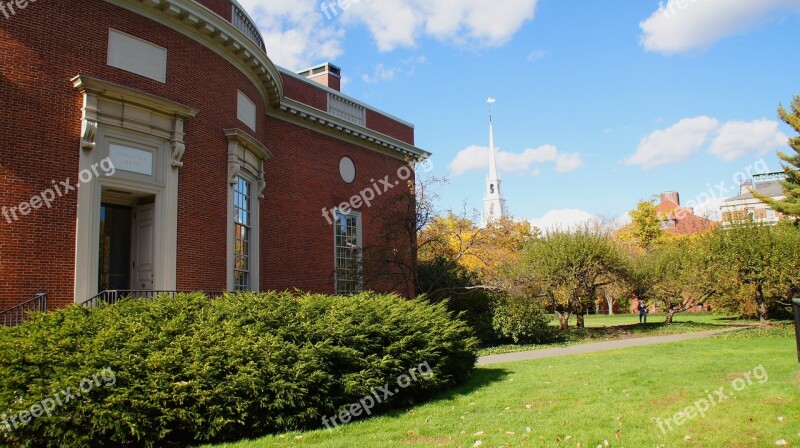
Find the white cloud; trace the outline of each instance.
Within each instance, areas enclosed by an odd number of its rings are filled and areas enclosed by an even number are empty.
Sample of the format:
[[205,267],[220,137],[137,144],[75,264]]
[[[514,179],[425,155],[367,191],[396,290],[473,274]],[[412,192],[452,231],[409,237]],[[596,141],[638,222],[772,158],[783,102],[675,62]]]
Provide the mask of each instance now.
[[626,226],[632,223],[632,218],[629,213],[624,213],[616,218],[612,221],[612,225],[616,228],[621,228]]
[[314,63],[335,59],[342,54],[342,43],[348,27],[366,27],[372,35],[379,50],[385,52],[401,47],[413,47],[421,37],[427,36],[460,45],[497,46],[505,44],[527,22],[534,19],[537,0],[366,0],[241,0],[242,4],[255,20],[264,37],[269,55],[278,64],[294,70],[302,69]]
[[721,207],[726,198],[720,197],[709,197],[701,203],[696,205],[691,203],[692,201],[687,202],[686,206],[692,205],[695,215],[708,219],[716,221],[721,221]]
[[788,137],[779,130],[779,122],[763,119],[749,122],[738,121],[729,122],[723,125],[709,148],[709,153],[725,161],[731,161],[752,154],[761,156],[786,146]]
[[343,54],[341,43],[345,34],[343,29],[331,21],[326,21],[315,0],[240,0],[241,4],[253,18],[262,33],[269,56],[275,63],[293,70],[300,70],[320,61],[332,61]]
[[663,4],[651,16],[639,24],[643,32],[641,43],[646,50],[667,54],[681,53],[706,49],[722,39],[744,32],[783,13],[800,11],[800,5],[797,0],[668,0],[667,4]]
[[546,57],[548,53],[544,50],[540,49],[536,49],[530,53],[527,57],[528,61],[532,62],[540,60]]
[[378,64],[375,68],[373,74],[366,74],[362,75],[362,79],[367,83],[376,83],[380,81],[389,81],[394,79],[398,70],[394,68],[387,68],[382,64]]
[[625,164],[640,166],[647,170],[657,167],[682,162],[701,149],[713,131],[719,127],[719,120],[705,116],[701,116],[682,120],[668,129],[656,131],[643,139],[634,155],[625,160]]
[[[509,152],[498,150],[497,157],[498,169],[503,172],[520,173],[528,172],[537,177],[541,173],[538,167],[531,166],[549,162],[554,162],[556,172],[567,172],[575,170],[583,166],[584,164],[579,153],[562,153],[553,145],[546,145],[538,148],[529,148],[520,153]],[[450,164],[451,172],[456,176],[472,171],[487,171],[489,166],[489,148],[484,146],[469,146],[459,152]]]
[[600,219],[598,216],[586,211],[575,209],[565,209],[563,210],[551,210],[542,217],[530,220],[531,224],[546,233],[552,231],[571,231],[579,229],[588,224],[596,222]]
[[557,172],[561,173],[573,171],[578,169],[584,166],[584,163],[582,159],[580,154],[576,152],[577,153],[559,153],[555,161],[557,163],[555,168]]

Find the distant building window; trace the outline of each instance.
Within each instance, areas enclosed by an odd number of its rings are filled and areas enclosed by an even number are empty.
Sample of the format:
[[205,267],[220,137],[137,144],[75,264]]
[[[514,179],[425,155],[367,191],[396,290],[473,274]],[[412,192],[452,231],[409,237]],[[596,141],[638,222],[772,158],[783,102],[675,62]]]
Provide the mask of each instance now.
[[664,220],[660,221],[660,228],[663,229],[673,228],[677,226],[677,222],[674,218],[669,220]]
[[748,210],[747,213],[747,220],[753,222],[751,221],[755,221],[755,212],[752,210]]
[[337,212],[337,220],[334,224],[335,230],[335,271],[336,293],[341,295],[357,293],[362,290],[361,277],[361,256],[360,252],[361,238],[361,218],[360,214],[353,212],[346,214]]
[[234,289],[237,291],[246,291],[251,289],[250,273],[251,239],[251,183],[240,177],[238,177],[234,186]]
[[772,209],[767,209],[766,214],[767,219],[771,220],[775,220],[777,218],[776,215],[776,211]]

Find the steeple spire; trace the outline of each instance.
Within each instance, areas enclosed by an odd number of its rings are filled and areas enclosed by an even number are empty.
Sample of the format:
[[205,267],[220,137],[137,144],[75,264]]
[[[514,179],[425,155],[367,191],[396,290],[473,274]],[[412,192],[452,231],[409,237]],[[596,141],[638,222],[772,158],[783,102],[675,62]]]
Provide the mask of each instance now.
[[489,175],[487,179],[487,189],[484,200],[484,204],[483,225],[484,227],[489,223],[505,216],[505,199],[503,199],[500,188],[501,184],[497,169],[497,157],[494,139],[492,111],[492,105],[497,101],[493,98],[488,98],[489,110],[489,135],[490,139],[489,164]]
[[497,180],[498,178],[496,159],[496,151],[494,141],[493,125],[492,112],[492,106],[496,100],[490,97],[488,101],[489,105],[489,125],[490,147],[490,155],[489,178],[491,180]]

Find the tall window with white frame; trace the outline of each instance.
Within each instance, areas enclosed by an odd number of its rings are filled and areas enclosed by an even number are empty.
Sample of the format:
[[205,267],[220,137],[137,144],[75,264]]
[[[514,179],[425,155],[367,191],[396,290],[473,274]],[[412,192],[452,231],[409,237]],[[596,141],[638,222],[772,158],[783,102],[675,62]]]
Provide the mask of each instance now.
[[360,246],[361,242],[361,217],[358,213],[352,212],[345,214],[337,211],[337,220],[335,224],[335,272],[336,294],[344,295],[357,293],[362,291]]
[[251,256],[251,242],[252,230],[251,226],[252,212],[252,194],[251,183],[241,177],[237,177],[234,189],[234,290],[239,291],[246,291],[251,289],[251,268],[250,264]]

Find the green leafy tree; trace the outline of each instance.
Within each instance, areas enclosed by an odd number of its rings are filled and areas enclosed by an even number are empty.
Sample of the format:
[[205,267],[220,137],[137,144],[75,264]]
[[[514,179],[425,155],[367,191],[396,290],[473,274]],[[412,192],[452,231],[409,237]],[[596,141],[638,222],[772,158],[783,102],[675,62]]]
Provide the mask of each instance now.
[[584,328],[583,315],[598,296],[601,288],[616,282],[624,281],[627,265],[620,249],[602,231],[586,228],[573,232],[555,232],[533,241],[526,248],[517,267],[517,279],[531,291],[538,290],[547,307],[553,310],[559,319],[561,329],[568,329],[568,318],[574,313],[577,317],[577,328]]
[[640,201],[635,209],[630,211],[629,214],[632,219],[632,231],[633,237],[639,246],[644,249],[649,250],[662,240],[663,235],[660,229],[660,222],[656,207],[652,201]]
[[[785,198],[779,201],[769,197],[764,196],[753,190],[753,195],[774,209],[788,216],[793,217],[796,223],[800,221],[800,137],[789,138],[789,145],[795,153],[793,156],[779,151],[778,156],[785,162],[783,169],[787,176],[783,183]],[[791,110],[787,111],[783,106],[780,106],[778,112],[781,119],[793,128],[796,132],[800,133],[800,95],[794,97],[791,106]]]
[[636,264],[640,275],[634,276],[640,283],[637,289],[643,297],[652,301],[666,313],[666,323],[672,323],[675,314],[686,311],[703,304],[716,293],[713,282],[706,275],[709,271],[701,268],[706,262],[706,245],[703,238],[691,238],[667,243],[650,253],[646,254]]
[[800,290],[798,276],[800,269],[800,229],[787,225],[774,227],[745,222],[725,228],[717,229],[710,238],[710,262],[708,269],[713,276],[714,282],[722,293],[718,301],[719,305],[730,310],[736,310],[743,314],[756,314],[762,322],[768,321],[770,309],[789,304],[789,299]]

